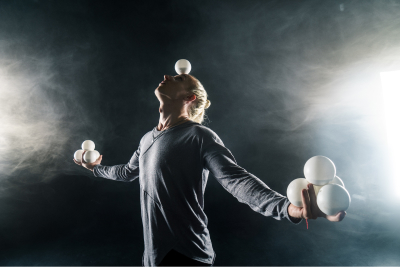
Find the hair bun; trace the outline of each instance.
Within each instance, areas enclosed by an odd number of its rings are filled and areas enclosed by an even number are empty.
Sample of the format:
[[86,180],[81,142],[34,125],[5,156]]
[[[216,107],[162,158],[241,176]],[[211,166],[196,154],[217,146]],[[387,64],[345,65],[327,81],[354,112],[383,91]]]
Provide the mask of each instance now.
[[210,100],[207,100],[205,105],[205,109],[209,108],[209,107],[211,104]]

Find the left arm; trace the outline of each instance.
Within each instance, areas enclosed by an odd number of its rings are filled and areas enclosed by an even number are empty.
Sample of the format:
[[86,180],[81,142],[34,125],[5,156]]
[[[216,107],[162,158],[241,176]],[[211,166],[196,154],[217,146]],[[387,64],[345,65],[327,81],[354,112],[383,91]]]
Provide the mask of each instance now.
[[288,198],[272,190],[263,182],[258,178],[241,167],[237,165],[236,161],[232,154],[224,145],[221,139],[215,135],[203,141],[202,153],[204,162],[204,167],[210,171],[224,188],[241,202],[247,204],[255,211],[265,216],[271,216],[275,219],[280,220],[284,218],[295,224],[299,224],[302,220],[289,216],[288,209],[291,203]]

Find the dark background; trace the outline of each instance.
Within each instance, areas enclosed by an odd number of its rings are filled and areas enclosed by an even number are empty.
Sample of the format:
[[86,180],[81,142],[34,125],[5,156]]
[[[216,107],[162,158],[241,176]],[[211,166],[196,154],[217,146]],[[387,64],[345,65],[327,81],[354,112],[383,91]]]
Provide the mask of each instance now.
[[305,222],[296,226],[286,220],[278,221],[258,214],[226,192],[210,174],[205,195],[205,211],[209,218],[209,228],[216,255],[215,265],[400,265],[400,199],[395,197],[395,177],[390,175],[382,108],[380,72],[400,69],[400,2],[386,0],[326,1],[77,1],[0,1],[0,265],[140,265],[144,248],[138,182],[124,183],[95,177],[87,170],[74,164],[73,155],[85,139],[93,140],[103,157],[103,166],[128,163],[143,135],[157,125],[159,103],[153,92],[165,74],[175,75],[174,64],[180,58],[188,59],[193,66],[190,74],[202,81],[212,103],[208,111],[207,125],[219,135],[241,166],[261,179],[271,188],[285,195],[287,186],[293,179],[303,177],[304,163],[312,156],[323,155],[332,159],[353,200],[344,221],[336,224],[323,219],[309,221],[308,231]]

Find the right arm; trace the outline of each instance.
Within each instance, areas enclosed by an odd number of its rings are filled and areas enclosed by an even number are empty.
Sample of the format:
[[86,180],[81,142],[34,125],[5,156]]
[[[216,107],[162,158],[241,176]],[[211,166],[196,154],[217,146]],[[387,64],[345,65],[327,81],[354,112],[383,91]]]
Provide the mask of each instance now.
[[112,166],[104,166],[100,164],[96,165],[93,169],[93,173],[95,177],[100,177],[117,181],[130,182],[138,178],[139,176],[139,164],[140,148],[140,144],[139,147],[135,152],[130,160],[127,164],[124,164]]

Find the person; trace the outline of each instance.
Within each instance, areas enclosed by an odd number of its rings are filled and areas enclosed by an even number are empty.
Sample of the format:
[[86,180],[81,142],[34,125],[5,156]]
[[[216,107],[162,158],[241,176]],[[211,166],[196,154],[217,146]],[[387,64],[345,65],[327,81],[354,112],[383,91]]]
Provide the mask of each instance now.
[[214,264],[216,254],[213,249],[208,228],[208,219],[204,211],[204,192],[210,171],[218,182],[240,202],[247,204],[255,211],[265,216],[270,216],[278,220],[287,219],[294,224],[298,224],[304,219],[315,219],[323,217],[331,221],[341,221],[347,213],[341,212],[334,216],[328,216],[322,213],[317,206],[315,194],[312,184],[302,192],[303,208],[296,207],[284,196],[272,190],[261,180],[238,165],[233,155],[214,131],[203,125],[205,111],[211,103],[203,86],[196,77],[186,74],[173,76],[165,75],[163,80],[155,90],[155,94],[160,103],[159,111],[160,115],[158,125],[143,136],[137,149],[128,163],[114,166],[101,166],[102,154],[94,163],[80,162],[74,162],[92,171],[95,176],[125,182],[130,182],[139,178],[141,207],[145,247],[142,260],[143,266],[210,266]]

